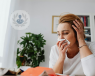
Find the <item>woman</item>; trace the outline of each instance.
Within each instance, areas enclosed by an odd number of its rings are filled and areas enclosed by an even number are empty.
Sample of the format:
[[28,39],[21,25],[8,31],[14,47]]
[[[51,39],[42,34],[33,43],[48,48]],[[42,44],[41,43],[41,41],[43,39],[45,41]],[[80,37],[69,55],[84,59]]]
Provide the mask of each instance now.
[[[84,30],[84,25],[78,16],[77,16],[73,14],[67,14],[62,16],[61,16],[59,20],[59,24],[57,28],[57,32],[59,40],[60,39],[67,39],[70,43],[71,44],[66,44],[68,43],[64,41],[66,40],[60,41],[58,41],[56,45],[52,46],[51,50],[50,55],[49,67],[53,69],[55,73],[63,74],[72,75],[86,75],[91,76],[95,75],[95,43],[93,42],[88,43],[83,39],[85,39]],[[67,53],[66,51],[67,49]]]

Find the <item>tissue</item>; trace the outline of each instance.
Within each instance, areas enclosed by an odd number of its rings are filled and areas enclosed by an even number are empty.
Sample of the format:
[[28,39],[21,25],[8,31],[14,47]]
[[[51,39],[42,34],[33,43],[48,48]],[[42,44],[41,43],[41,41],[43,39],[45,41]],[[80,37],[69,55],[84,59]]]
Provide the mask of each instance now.
[[[71,44],[70,43],[67,39],[59,39],[58,37],[58,41],[61,41],[66,40],[62,43],[67,42],[67,44]],[[69,48],[67,48],[66,53],[68,49]],[[66,54],[65,53],[65,55],[66,55]]]
[[59,39],[58,37],[58,41],[61,41],[66,40],[63,42],[67,42],[67,44],[71,44],[70,43],[67,39]]

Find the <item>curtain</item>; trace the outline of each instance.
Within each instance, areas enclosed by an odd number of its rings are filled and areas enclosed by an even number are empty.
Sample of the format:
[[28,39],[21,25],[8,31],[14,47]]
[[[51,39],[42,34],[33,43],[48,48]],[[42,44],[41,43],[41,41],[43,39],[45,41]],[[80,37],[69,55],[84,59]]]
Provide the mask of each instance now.
[[12,68],[16,67],[16,51],[17,37],[17,30],[13,29],[10,24],[10,16],[14,9],[15,5],[15,0],[0,0],[0,68]]

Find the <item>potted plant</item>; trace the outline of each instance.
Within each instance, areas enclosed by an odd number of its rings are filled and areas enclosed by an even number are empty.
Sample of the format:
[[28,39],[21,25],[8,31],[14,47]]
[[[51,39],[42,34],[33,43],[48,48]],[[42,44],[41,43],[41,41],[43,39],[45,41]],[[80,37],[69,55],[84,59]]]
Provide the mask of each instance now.
[[45,37],[40,33],[41,34],[36,34],[28,32],[27,34],[26,32],[26,36],[19,37],[21,38],[21,42],[20,40],[18,40],[18,44],[21,46],[17,48],[17,56],[16,61],[18,68],[23,65],[24,66],[29,66],[34,67],[39,66],[40,62],[44,62],[45,61],[44,48],[45,43],[46,45],[46,40],[42,37]]

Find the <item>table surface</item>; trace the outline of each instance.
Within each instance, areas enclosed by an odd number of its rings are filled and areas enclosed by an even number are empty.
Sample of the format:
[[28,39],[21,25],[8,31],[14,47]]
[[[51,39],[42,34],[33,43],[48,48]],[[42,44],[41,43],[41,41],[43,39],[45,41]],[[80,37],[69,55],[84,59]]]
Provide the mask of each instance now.
[[[16,76],[16,75],[3,75],[6,76]],[[59,76],[70,76],[68,75],[56,75]],[[80,75],[74,75],[76,76],[80,76]],[[17,76],[21,76],[22,75],[18,75]],[[85,76],[86,75],[82,75],[81,76]]]
[[[22,76],[20,75],[3,75],[6,76]],[[70,76],[68,75],[56,75],[59,76]]]

